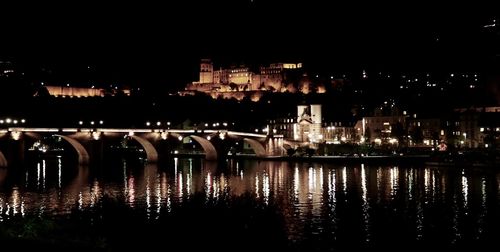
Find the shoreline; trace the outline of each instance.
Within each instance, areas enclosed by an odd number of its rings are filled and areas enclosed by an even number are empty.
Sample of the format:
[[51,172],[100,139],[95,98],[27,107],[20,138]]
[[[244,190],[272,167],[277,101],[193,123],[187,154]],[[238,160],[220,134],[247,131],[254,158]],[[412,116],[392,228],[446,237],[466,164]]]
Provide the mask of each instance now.
[[[253,154],[240,154],[236,155],[230,155],[225,158],[230,159],[240,160],[249,159],[253,160],[274,161],[300,161],[305,162],[309,161],[318,162],[353,162],[357,163],[370,162],[389,162],[387,161],[396,162],[424,162],[430,160],[430,155],[418,155],[396,156],[313,156],[257,156]],[[198,157],[203,158],[205,154],[184,154],[180,153],[171,156],[176,157],[183,158],[194,157]]]
[[[476,160],[464,162],[462,161],[452,161],[436,160],[435,156],[422,154],[420,155],[405,155],[399,156],[395,155],[361,156],[293,156],[257,156],[253,154],[239,154],[237,155],[231,155],[226,157],[226,159],[239,160],[277,161],[300,162],[316,162],[327,163],[350,164],[359,164],[363,163],[370,164],[393,164],[397,165],[402,164],[420,164],[428,166],[437,167],[490,167],[494,168],[500,166],[500,164],[493,162],[486,162],[483,160]],[[172,157],[186,158],[195,157],[204,158],[204,154],[177,154]]]
[[428,160],[429,160],[430,156],[428,155],[422,155],[400,156],[313,156],[276,156],[258,157],[254,155],[238,155],[231,158],[236,159],[254,159],[270,161],[289,161],[298,162],[296,161],[305,162],[320,162],[343,163],[376,163],[381,162],[388,163],[405,163],[409,162],[416,163],[423,163]]

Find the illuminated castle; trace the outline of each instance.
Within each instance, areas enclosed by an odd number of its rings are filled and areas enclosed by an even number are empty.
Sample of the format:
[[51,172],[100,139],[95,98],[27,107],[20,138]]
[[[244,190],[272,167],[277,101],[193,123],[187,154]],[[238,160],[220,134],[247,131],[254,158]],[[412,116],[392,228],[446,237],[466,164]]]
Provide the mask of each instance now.
[[249,67],[243,66],[227,68],[221,68],[215,71],[211,59],[202,59],[200,65],[199,81],[191,83],[186,86],[186,90],[203,92],[212,94],[217,93],[260,91],[282,91],[286,88],[287,80],[290,79],[292,74],[302,69],[302,63],[274,63],[267,66],[261,66],[257,73],[249,69]]

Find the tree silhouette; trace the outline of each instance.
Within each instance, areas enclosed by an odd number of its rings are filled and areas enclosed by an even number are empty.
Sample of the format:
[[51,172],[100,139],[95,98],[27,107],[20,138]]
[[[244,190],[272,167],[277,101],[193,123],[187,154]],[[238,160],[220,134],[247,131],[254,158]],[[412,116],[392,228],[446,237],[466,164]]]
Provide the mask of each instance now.
[[423,132],[421,128],[422,127],[416,127],[412,130],[411,135],[413,140],[415,144],[421,144],[423,141]]
[[368,140],[368,142],[371,138],[371,131],[369,127],[366,127],[365,130],[364,134],[365,140]]
[[396,138],[398,141],[399,145],[403,145],[405,141],[405,137],[406,133],[402,124],[403,123],[398,122],[396,123],[394,123],[391,127],[391,137]]

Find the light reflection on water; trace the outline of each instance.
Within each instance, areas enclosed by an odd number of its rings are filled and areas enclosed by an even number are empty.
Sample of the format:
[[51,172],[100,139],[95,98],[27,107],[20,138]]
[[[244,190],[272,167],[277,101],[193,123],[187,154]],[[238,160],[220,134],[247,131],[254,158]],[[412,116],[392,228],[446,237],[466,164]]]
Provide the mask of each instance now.
[[230,196],[250,195],[266,204],[272,203],[281,209],[290,239],[299,241],[304,236],[317,236],[335,242],[343,237],[355,237],[360,243],[369,243],[386,233],[394,234],[415,240],[428,240],[437,235],[455,243],[464,239],[481,239],[490,233],[498,234],[499,225],[493,225],[487,220],[499,220],[500,176],[499,171],[438,168],[357,165],[345,166],[330,164],[251,161],[229,161],[227,167],[219,167],[217,163],[203,161],[196,159],[175,159],[163,166],[149,165],[143,167],[131,165],[124,161],[118,164],[98,168],[72,167],[63,163],[60,158],[56,160],[42,160],[30,167],[16,171],[7,169],[0,169],[0,222],[13,216],[53,214],[67,214],[72,211],[97,207],[100,199],[105,195],[124,201],[128,206],[144,210],[146,218],[158,218],[163,211],[170,212],[172,208],[183,203],[195,194],[204,195],[206,201],[221,200],[230,200]]

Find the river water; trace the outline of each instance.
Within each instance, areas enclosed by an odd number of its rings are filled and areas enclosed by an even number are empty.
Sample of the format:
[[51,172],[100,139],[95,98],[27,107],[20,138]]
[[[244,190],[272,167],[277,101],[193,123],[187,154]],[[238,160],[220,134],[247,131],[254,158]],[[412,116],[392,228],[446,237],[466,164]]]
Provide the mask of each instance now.
[[365,164],[349,165],[242,160],[231,160],[223,165],[204,161],[196,158],[174,159],[165,164],[144,166],[121,160],[98,167],[75,167],[59,158],[39,160],[22,168],[0,168],[0,223],[14,216],[37,215],[66,215],[75,210],[93,209],[104,195],[121,201],[131,208],[143,210],[144,218],[152,220],[189,200],[194,195],[200,195],[207,200],[230,200],[232,196],[251,195],[244,200],[254,200],[276,206],[284,220],[283,227],[291,244],[296,244],[305,250],[316,247],[328,250],[340,244],[355,242],[361,247],[394,242],[421,242],[446,245],[494,243],[500,236],[500,170],[471,168],[409,166],[401,167],[391,165],[373,166]]

